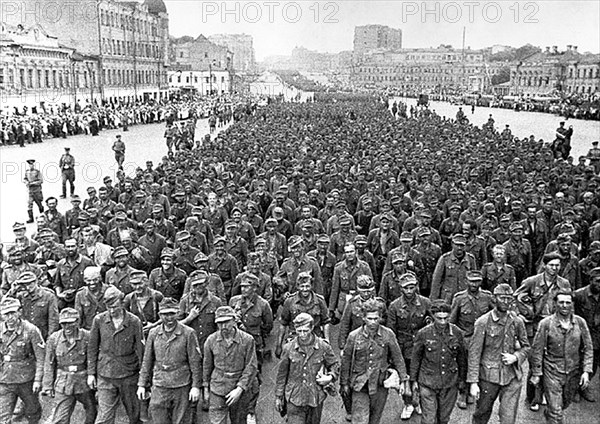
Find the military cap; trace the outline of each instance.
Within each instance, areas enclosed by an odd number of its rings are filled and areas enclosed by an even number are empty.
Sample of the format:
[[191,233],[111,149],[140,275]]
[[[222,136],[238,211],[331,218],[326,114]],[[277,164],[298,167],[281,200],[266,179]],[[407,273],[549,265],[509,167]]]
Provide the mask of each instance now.
[[571,242],[572,238],[571,237],[568,233],[562,233],[558,235],[556,239],[557,243],[570,242]]
[[237,228],[238,226],[238,224],[233,220],[227,220],[225,223],[225,228]]
[[50,228],[42,228],[38,233],[38,237],[42,238],[49,237],[53,237],[54,233]]
[[166,297],[160,302],[159,307],[159,313],[163,314],[170,313],[178,313],[179,311],[179,304],[176,300],[171,297]]
[[591,243],[589,249],[591,254],[592,253],[596,253],[600,252],[600,241],[595,241]]
[[163,212],[164,210],[163,206],[160,204],[154,204],[152,207],[152,212]]
[[18,278],[16,282],[18,284],[23,285],[27,285],[37,281],[37,277],[34,272],[28,271],[24,271],[26,272],[21,273]]
[[484,207],[484,210],[489,213],[494,213],[496,212],[495,207],[493,203],[486,203]]
[[403,287],[410,285],[417,285],[417,279],[416,275],[412,272],[407,272],[400,276],[400,285]]
[[85,268],[83,272],[83,276],[84,280],[91,279],[96,279],[101,278],[101,267],[91,266],[86,268]]
[[115,258],[128,255],[129,253],[125,247],[121,246],[120,246],[116,248],[115,249],[113,252],[113,257]]
[[112,179],[110,176],[106,176],[103,178],[103,182],[105,182],[105,183],[113,180]]
[[372,204],[372,199],[369,197],[365,197],[362,202],[364,204],[362,205],[368,204]]
[[9,255],[13,255],[22,254],[24,249],[23,248],[20,244],[14,244],[7,249]]
[[572,209],[568,209],[563,212],[563,216],[565,216],[569,215],[574,216],[575,214],[574,210]]
[[456,204],[451,204],[449,207],[449,209],[450,211],[455,210],[461,211],[462,209],[460,205]]
[[313,224],[312,220],[304,220],[301,227],[304,229],[305,228],[314,228],[314,222]]
[[464,235],[462,234],[454,234],[452,237],[452,241],[455,245],[456,244],[466,245],[466,239]]
[[309,271],[299,272],[297,279],[299,281],[308,279],[311,280],[313,278]]
[[266,244],[266,239],[263,237],[259,236],[254,240],[254,244],[256,248],[259,245]]
[[218,236],[214,238],[213,244],[216,246],[218,244],[225,244],[226,242],[226,238],[222,236]]
[[466,274],[467,279],[473,281],[477,281],[475,280],[481,281],[483,280],[483,276],[481,271],[477,270],[473,270],[471,271],[467,271]]
[[265,220],[265,226],[273,225],[277,226],[277,220],[271,217]]
[[561,260],[563,258],[558,251],[554,251],[552,252],[551,252],[544,254],[542,260],[544,264],[546,264],[551,261],[557,259]]
[[231,211],[230,215],[233,215],[234,212],[239,212],[241,214],[243,213],[241,209],[238,207],[236,206],[232,208]]
[[35,159],[29,159],[25,161],[29,164],[31,164],[35,163]]
[[197,253],[194,258],[194,263],[205,262],[209,261],[208,260],[208,256],[204,253],[200,251],[200,252]]
[[389,206],[387,207],[391,206],[391,202],[390,201],[386,199],[382,199],[380,202],[380,206]]
[[252,263],[259,262],[260,260],[260,254],[257,252],[249,252],[247,257],[248,263]]
[[351,225],[352,221],[351,217],[347,215],[343,215],[339,220],[339,224],[344,226]]
[[80,317],[79,313],[76,309],[67,307],[62,310],[61,311],[59,315],[59,322],[60,324],[67,323],[71,323],[78,322]]
[[391,257],[391,262],[393,263],[402,262],[406,260],[407,256],[405,253],[399,252],[394,252]]
[[185,192],[182,190],[180,189],[178,190],[174,193],[174,197],[183,197],[185,196]]
[[0,301],[0,313],[5,314],[18,311],[21,307],[21,302],[17,299],[13,297],[7,296]]
[[511,205],[516,206],[521,206],[522,204],[521,200],[516,199],[511,202]]
[[87,210],[86,212],[84,209],[84,211],[80,211],[78,215],[78,220],[89,220],[91,217]]
[[95,187],[91,186],[87,188],[86,191],[88,193],[92,193],[96,191]]
[[389,214],[385,213],[384,213],[380,215],[379,220],[381,222],[386,221],[391,222],[391,218]]
[[192,286],[197,284],[206,282],[208,278],[208,274],[206,271],[200,270],[196,270],[191,273],[189,277],[190,283]]
[[590,278],[595,278],[600,277],[600,267],[596,267],[589,271],[589,274]]
[[330,243],[330,237],[326,234],[320,234],[317,239],[317,243]]
[[272,212],[274,216],[275,215],[283,215],[284,213],[283,209],[280,207],[275,207]]
[[115,216],[116,219],[126,220],[127,218],[127,214],[124,212],[122,211],[120,211],[116,213]]
[[143,198],[147,196],[146,192],[143,191],[143,190],[139,190],[135,192],[135,197]]
[[299,314],[293,319],[293,323],[295,327],[301,327],[307,325],[313,325],[314,323],[314,319],[310,314],[303,312]]
[[303,241],[302,237],[298,236],[291,236],[288,241],[288,244],[289,248],[293,248],[294,247],[302,244],[303,242]]
[[176,240],[179,241],[183,241],[189,239],[191,236],[189,232],[185,230],[181,231],[179,231],[176,235]]
[[517,222],[512,222],[509,227],[510,232],[511,231],[524,230],[523,225],[521,222],[515,221]]
[[432,300],[430,310],[432,315],[434,315],[437,313],[449,313],[451,312],[451,308],[449,304],[445,301],[441,299],[438,299],[433,301]]
[[508,214],[502,214],[500,218],[500,222],[507,222],[511,220],[510,215]]
[[71,203],[74,203],[81,202],[81,199],[79,195],[78,195],[75,194],[71,196]]
[[145,271],[138,270],[134,270],[136,271],[131,272],[129,279],[130,282],[135,281],[148,279],[148,277]]
[[392,204],[392,205],[401,203],[401,198],[397,195],[395,195],[390,198],[390,204]]
[[13,231],[25,230],[26,228],[24,224],[23,223],[22,223],[17,222],[12,225]]
[[256,210],[257,212],[258,210],[258,206],[255,202],[251,201],[250,200],[247,204],[247,208],[249,209],[251,208]]
[[161,257],[161,259],[166,257],[173,258],[174,254],[174,252],[171,248],[165,247],[161,252],[160,259]]
[[429,227],[423,226],[421,227],[419,227],[417,231],[417,235],[420,237],[428,235],[431,235],[431,231]]
[[259,283],[259,278],[253,274],[247,273],[241,279],[240,285],[242,286],[251,285],[257,286]]
[[366,246],[367,242],[367,237],[363,235],[357,235],[354,240],[354,244],[357,245]]
[[403,242],[412,242],[413,240],[413,236],[411,232],[407,231],[403,231],[400,236],[400,241]]
[[374,288],[375,286],[373,279],[366,275],[360,275],[357,279],[357,288],[362,289],[367,289]]
[[124,296],[123,292],[122,292],[116,287],[112,285],[109,285],[104,294],[104,302],[107,307],[111,306],[123,300]]
[[217,309],[215,313],[215,323],[217,323],[226,322],[231,320],[235,320],[237,317],[234,310],[229,306],[222,306],[218,308]]
[[420,213],[420,216],[423,218],[432,218],[432,215],[430,211],[426,209]]
[[147,218],[144,222],[145,223],[143,223],[145,227],[148,226],[153,226],[155,225],[155,221],[151,218]]
[[505,283],[501,283],[494,288],[493,294],[496,295],[513,295],[514,292],[512,288],[509,284]]
[[454,187],[450,189],[450,194],[458,194],[460,193],[458,189]]
[[191,214],[194,215],[201,215],[203,210],[203,208],[199,206],[193,206],[191,210]]

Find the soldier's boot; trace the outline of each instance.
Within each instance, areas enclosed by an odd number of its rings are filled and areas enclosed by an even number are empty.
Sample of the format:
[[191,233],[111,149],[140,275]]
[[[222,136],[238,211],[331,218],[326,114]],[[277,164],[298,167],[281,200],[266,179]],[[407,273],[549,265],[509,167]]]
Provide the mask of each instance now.
[[458,395],[457,406],[461,409],[465,409],[467,408],[466,397],[466,393],[462,392]]
[[29,218],[27,221],[27,223],[32,223],[34,222],[33,211],[34,210],[28,210],[28,214]]

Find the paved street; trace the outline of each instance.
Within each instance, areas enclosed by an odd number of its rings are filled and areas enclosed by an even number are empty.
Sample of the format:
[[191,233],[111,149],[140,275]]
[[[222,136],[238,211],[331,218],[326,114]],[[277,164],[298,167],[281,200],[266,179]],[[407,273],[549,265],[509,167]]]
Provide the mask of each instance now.
[[[85,196],[85,187],[90,185],[99,186],[104,175],[114,176],[116,169],[113,155],[110,149],[115,136],[120,130],[102,131],[100,137],[82,136],[70,137],[66,139],[50,139],[39,145],[29,145],[25,148],[11,147],[0,147],[0,161],[2,165],[2,183],[0,193],[0,239],[8,240],[12,238],[11,226],[17,220],[26,221],[26,189],[20,180],[27,158],[35,158],[45,173],[44,196],[60,195],[60,177],[57,164],[65,146],[69,146],[78,163],[77,170],[77,193]],[[132,170],[137,166],[143,166],[148,159],[158,163],[166,150],[163,137],[164,124],[130,127],[130,131],[122,134],[127,147],[126,160],[126,170]],[[480,124],[486,121],[488,113],[493,113],[498,125],[504,125],[504,121],[509,122],[519,136],[524,131],[549,139],[560,118],[550,115],[519,113],[494,108],[489,112],[483,108],[478,108],[474,117],[469,114],[469,118]],[[282,423],[283,421],[273,409],[273,394],[276,360],[265,363],[263,381],[257,414],[260,423]],[[598,140],[598,122],[572,121],[575,128],[574,143],[574,153],[578,155],[587,149],[595,135]],[[567,413],[567,424],[598,424],[597,405],[584,402],[571,406]],[[340,397],[327,399],[322,423],[330,424],[345,423]],[[398,423],[402,404],[397,394],[393,393],[389,398],[383,423]],[[544,423],[542,412],[531,413],[523,403],[519,423]],[[470,411],[455,410],[451,423],[471,423],[472,405]],[[433,107],[441,113],[454,116],[458,107],[433,103]],[[207,133],[207,121],[203,120],[198,123],[197,138]],[[600,399],[600,384],[597,376],[593,381],[595,397]],[[82,408],[78,405],[73,422],[83,422]],[[68,205],[68,200],[60,200],[59,209],[64,212]],[[49,400],[45,399],[45,420],[51,410]],[[416,416],[407,423],[420,424],[420,418]],[[118,423],[125,423],[121,408]],[[201,416],[199,422],[208,423],[207,416]],[[492,423],[498,423],[495,414]],[[333,341],[338,339],[335,331]]]

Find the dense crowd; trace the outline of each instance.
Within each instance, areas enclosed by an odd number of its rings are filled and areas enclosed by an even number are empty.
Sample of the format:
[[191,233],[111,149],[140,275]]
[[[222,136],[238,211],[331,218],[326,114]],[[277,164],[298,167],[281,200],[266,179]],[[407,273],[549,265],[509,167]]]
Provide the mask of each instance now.
[[73,194],[69,211],[57,211],[57,198],[47,197],[31,233],[23,223],[14,223],[15,240],[3,251],[0,343],[0,423],[9,421],[18,396],[29,423],[37,423],[41,415],[38,391],[55,397],[52,422],[68,422],[76,400],[84,405],[87,423],[112,423],[120,400],[130,422],[188,423],[207,411],[211,423],[269,422],[256,413],[264,363],[273,355],[278,358],[273,404],[289,423],[320,423],[325,397],[340,394],[348,419],[356,424],[380,423],[390,388],[403,396],[402,420],[419,413],[423,424],[447,424],[455,406],[465,409],[475,402],[473,423],[487,423],[498,398],[500,423],[516,424],[523,385],[532,411],[543,409],[548,423],[564,423],[564,409],[581,398],[595,402],[590,383],[600,360],[600,180],[600,149],[575,165],[553,152],[552,140],[519,139],[508,132],[476,127],[463,119],[445,119],[426,109],[397,105],[391,114],[386,102],[372,97],[320,93],[314,103],[272,103],[260,109],[250,102],[235,107],[235,123],[214,136],[198,142],[168,144],[169,127],[165,133],[169,152],[156,167],[150,162],[129,177],[120,172],[115,184],[108,175],[101,187],[88,187],[85,199]]

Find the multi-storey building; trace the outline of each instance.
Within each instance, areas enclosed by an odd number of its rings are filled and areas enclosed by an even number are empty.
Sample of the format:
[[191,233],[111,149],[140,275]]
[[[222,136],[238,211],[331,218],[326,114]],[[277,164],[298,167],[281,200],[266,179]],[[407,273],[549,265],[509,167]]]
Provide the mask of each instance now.
[[217,69],[199,70],[192,70],[191,66],[187,65],[181,65],[177,71],[171,70],[168,74],[168,79],[170,87],[186,90],[207,96],[211,94],[224,94],[231,92],[231,75],[229,71],[221,69]]
[[400,29],[396,29],[381,25],[367,25],[355,27],[354,36],[354,54],[362,54],[373,50],[380,49],[397,50],[402,48],[402,32]]
[[254,72],[256,67],[255,58],[255,53],[253,45],[253,40],[252,36],[245,34],[216,34],[208,37],[208,40],[217,45],[225,47],[231,52],[233,53],[233,61],[232,66],[236,73],[243,72]]
[[97,71],[92,83],[96,87],[102,101],[129,101],[152,98],[157,99],[168,96],[167,71],[168,63],[168,16],[166,8],[162,0],[146,0],[142,3],[134,1],[105,0],[74,2],[67,0],[53,0],[52,5],[53,14],[49,15],[47,4],[38,0],[23,0],[14,4],[9,13],[3,15],[9,24],[26,26],[41,25],[47,33],[56,37],[61,45],[74,49],[80,54],[97,58]]
[[176,72],[181,65],[189,65],[194,70],[208,70],[210,66],[218,69],[233,70],[233,53],[226,47],[218,45],[210,41],[204,35],[200,35],[196,38],[186,37],[171,40],[173,56],[173,70]]

